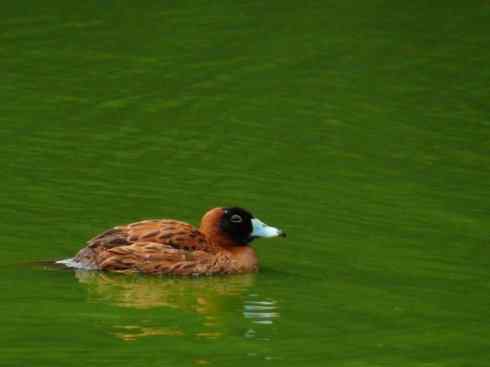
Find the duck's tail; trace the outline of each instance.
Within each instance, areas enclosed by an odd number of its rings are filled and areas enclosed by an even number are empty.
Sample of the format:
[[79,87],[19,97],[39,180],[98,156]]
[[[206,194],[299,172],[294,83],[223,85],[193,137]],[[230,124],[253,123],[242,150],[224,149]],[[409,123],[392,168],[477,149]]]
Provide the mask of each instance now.
[[96,267],[90,265],[85,262],[79,261],[78,259],[74,258],[66,258],[68,259],[64,259],[56,261],[55,264],[63,266],[67,268],[83,270],[96,270]]

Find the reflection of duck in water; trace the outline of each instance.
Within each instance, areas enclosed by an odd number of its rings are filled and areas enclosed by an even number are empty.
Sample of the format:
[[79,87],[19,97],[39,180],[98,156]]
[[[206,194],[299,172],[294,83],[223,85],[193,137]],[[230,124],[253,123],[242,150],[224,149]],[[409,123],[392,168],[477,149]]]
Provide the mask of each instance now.
[[214,314],[219,307],[218,303],[228,296],[237,296],[241,294],[248,288],[254,284],[255,274],[227,277],[213,277],[189,279],[152,277],[138,275],[124,276],[118,274],[78,270],[75,274],[76,278],[87,287],[89,298],[94,301],[108,303],[121,307],[140,309],[149,309],[161,307],[169,307],[186,311],[191,311],[206,315]]
[[92,239],[73,259],[63,260],[59,262],[68,266],[89,269],[95,269],[124,272],[162,273],[181,275],[189,275],[255,272],[258,268],[258,260],[254,249],[248,245],[254,238],[265,237],[286,236],[281,230],[267,225],[255,218],[246,210],[239,208],[216,208],[207,212],[202,219],[199,230],[186,223],[174,220],[147,220],[113,228]]
[[[191,279],[150,277],[133,274],[129,276],[123,276],[119,274],[87,271],[76,271],[75,276],[87,289],[89,299],[94,302],[106,303],[120,307],[138,309],[147,311],[157,308],[171,308],[184,312],[189,312],[201,315],[204,319],[200,325],[189,330],[182,326],[181,317],[174,319],[172,312],[156,313],[165,319],[158,322],[148,316],[146,311],[144,318],[138,321],[133,320],[128,323],[123,322],[113,326],[112,334],[121,339],[131,341],[144,336],[183,336],[189,334],[198,337],[214,339],[226,334],[228,330],[227,323],[233,321],[238,314],[225,311],[239,307],[241,316],[255,323],[262,323],[265,316],[263,308],[256,306],[263,306],[264,300],[255,295],[249,295],[247,291],[255,284],[255,274],[248,274],[239,276],[195,278]],[[253,331],[248,330],[246,337],[253,336]],[[228,316],[234,319],[227,321]],[[270,317],[278,317],[278,313]]]

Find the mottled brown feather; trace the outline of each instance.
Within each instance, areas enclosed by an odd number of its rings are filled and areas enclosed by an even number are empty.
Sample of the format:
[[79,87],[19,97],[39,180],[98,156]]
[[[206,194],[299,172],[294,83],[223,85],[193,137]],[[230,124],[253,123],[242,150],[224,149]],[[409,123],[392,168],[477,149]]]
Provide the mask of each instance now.
[[185,249],[200,250],[210,252],[216,252],[216,248],[207,242],[205,235],[191,225],[186,223],[173,220],[161,219],[163,220],[147,220],[116,227],[105,232],[88,241],[87,245],[92,248],[100,248],[108,249],[120,246],[126,246],[138,242],[152,242],[169,245],[175,248]]

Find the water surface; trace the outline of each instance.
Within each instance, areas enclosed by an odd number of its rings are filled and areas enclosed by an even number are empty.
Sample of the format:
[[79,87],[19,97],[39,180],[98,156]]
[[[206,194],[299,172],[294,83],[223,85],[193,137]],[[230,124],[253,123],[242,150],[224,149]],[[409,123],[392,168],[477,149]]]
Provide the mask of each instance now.
[[[121,366],[271,365],[286,366],[487,366],[490,358],[490,259],[490,110],[488,102],[490,79],[490,4],[479,1],[393,2],[373,1],[275,2],[131,2],[89,1],[78,4],[53,0],[45,2],[23,1],[4,5],[0,18],[1,167],[4,173],[0,186],[0,276],[1,366]],[[65,271],[31,262],[71,257],[88,238],[114,225],[146,218],[174,217],[197,225],[204,210],[218,205],[239,205],[251,209],[260,219],[287,230],[289,238],[254,242],[262,262],[262,272],[248,276],[181,279]]]

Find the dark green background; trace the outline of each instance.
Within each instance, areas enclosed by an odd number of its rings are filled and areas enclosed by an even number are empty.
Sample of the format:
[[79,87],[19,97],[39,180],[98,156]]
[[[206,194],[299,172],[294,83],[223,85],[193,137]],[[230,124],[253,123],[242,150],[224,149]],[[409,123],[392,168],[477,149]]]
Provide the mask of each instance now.
[[[490,198],[490,4],[486,1],[181,1],[52,1],[5,2],[0,13],[0,163],[3,173],[0,183],[0,366],[246,366],[488,366],[490,358]],[[177,280],[164,278],[77,273],[48,268],[30,262],[71,257],[89,237],[111,226],[144,218],[173,217],[197,224],[208,207],[236,204],[250,209],[259,219],[287,230],[289,238],[256,241],[263,268],[257,276]]]

